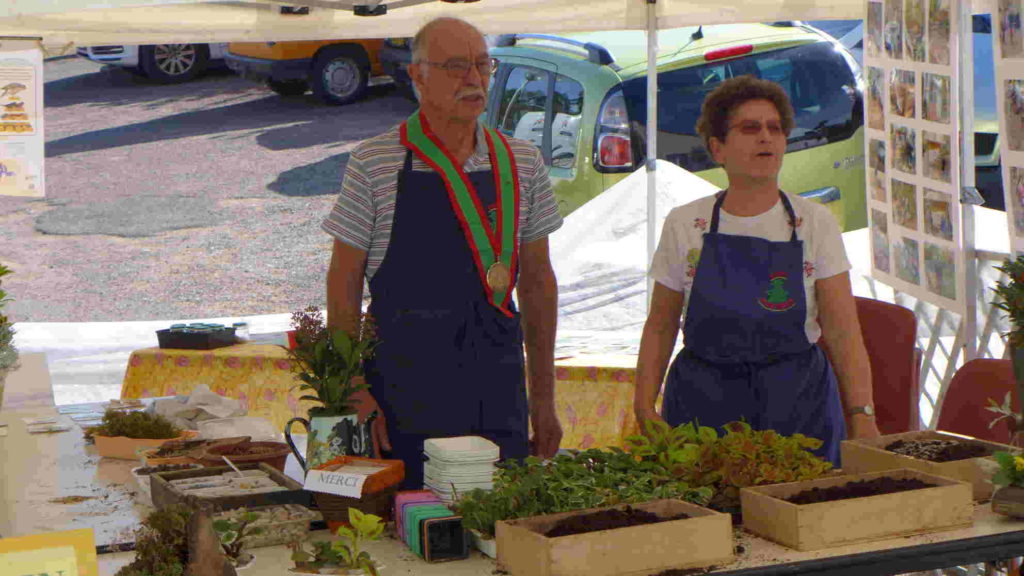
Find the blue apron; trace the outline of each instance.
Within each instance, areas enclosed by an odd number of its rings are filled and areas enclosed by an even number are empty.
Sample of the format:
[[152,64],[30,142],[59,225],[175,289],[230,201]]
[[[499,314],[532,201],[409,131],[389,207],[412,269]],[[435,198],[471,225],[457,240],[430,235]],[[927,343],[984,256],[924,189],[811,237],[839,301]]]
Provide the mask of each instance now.
[[[807,305],[803,277],[803,242],[798,239],[794,225],[790,241],[774,242],[759,238],[718,233],[719,216],[727,191],[720,193],[714,206],[710,229],[706,234],[694,282],[689,294],[683,331],[685,348],[674,359],[667,378],[662,416],[673,426],[697,419],[701,425],[719,428],[731,421],[744,419],[755,429],[773,429],[783,435],[802,434],[822,440],[824,445],[814,453],[839,466],[840,443],[845,437],[845,425],[836,377],[825,354],[817,345],[809,343],[805,331]],[[779,193],[791,223],[797,220],[786,194]]]
[[[528,411],[525,384],[523,340],[519,314],[510,302],[514,317],[506,317],[488,301],[469,246],[452,207],[443,180],[437,173],[412,171],[412,153],[408,150],[398,181],[394,219],[386,255],[369,284],[371,299],[369,310],[377,324],[380,343],[366,369],[367,382],[387,421],[392,457],[405,461],[405,488],[418,489],[423,486],[423,441],[429,438],[468,435],[481,435],[500,445],[502,459],[528,456]],[[486,171],[467,174],[484,206],[493,206],[496,196],[493,173]]]

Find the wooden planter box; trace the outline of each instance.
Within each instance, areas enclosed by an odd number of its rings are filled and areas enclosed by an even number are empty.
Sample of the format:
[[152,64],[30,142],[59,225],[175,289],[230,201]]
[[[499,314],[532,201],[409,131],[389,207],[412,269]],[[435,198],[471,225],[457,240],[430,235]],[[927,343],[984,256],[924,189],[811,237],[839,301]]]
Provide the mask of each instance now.
[[[542,535],[561,519],[608,508],[586,510],[497,522],[496,528],[497,558],[499,565],[514,576],[602,576],[623,575],[636,576],[654,574],[670,569],[693,568],[729,564],[735,559],[731,516],[678,500],[657,500],[632,506],[665,517],[686,513],[692,517],[686,519],[551,538]],[[612,508],[624,509],[624,505]]]
[[941,463],[928,461],[902,455],[885,450],[885,446],[898,440],[953,440],[965,443],[981,445],[991,448],[996,451],[1016,451],[1012,446],[940,432],[928,430],[889,435],[871,439],[845,440],[841,446],[841,455],[844,472],[856,473],[905,468],[918,470],[930,474],[964,481],[972,484],[973,500],[984,501],[990,499],[994,488],[990,479],[998,469],[998,463],[991,456]]
[[[974,508],[968,483],[908,469],[901,469],[842,476],[799,482],[744,488],[740,493],[745,528],[762,537],[801,551],[812,550],[853,543],[947,530],[972,525]],[[936,485],[934,487],[888,494],[801,505],[783,500],[810,488],[824,488],[842,485],[852,481],[877,479],[882,477],[905,479],[914,478]]]
[[[239,470],[263,470],[278,484],[290,489],[285,491],[256,494],[248,494],[233,496],[204,497],[203,501],[209,501],[223,510],[227,510],[237,508],[287,504],[298,504],[307,507],[311,507],[310,493],[304,490],[301,484],[264,463],[236,465]],[[172,504],[186,503],[186,495],[169,482],[173,480],[211,476],[217,476],[227,472],[232,472],[231,468],[224,466],[169,472],[162,472],[151,475],[151,488],[153,505],[160,510]]]

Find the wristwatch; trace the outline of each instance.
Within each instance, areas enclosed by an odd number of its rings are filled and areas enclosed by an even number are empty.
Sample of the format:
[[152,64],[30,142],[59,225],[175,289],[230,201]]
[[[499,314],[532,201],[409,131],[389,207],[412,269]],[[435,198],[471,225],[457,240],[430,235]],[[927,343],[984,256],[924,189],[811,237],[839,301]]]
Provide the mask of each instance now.
[[859,414],[864,414],[871,417],[874,417],[875,413],[874,409],[872,405],[865,405],[863,406],[856,406],[851,408],[846,412],[848,416],[853,416]]

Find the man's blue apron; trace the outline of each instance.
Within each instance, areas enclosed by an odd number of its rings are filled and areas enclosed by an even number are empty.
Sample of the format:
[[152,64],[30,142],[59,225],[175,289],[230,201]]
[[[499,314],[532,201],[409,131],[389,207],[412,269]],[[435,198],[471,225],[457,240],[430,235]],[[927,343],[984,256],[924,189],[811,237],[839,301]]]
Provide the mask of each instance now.
[[[386,416],[393,457],[404,460],[406,468],[405,488],[423,487],[423,442],[426,438],[471,435],[483,436],[500,445],[502,459],[528,456],[528,411],[525,384],[523,337],[518,312],[510,319],[489,303],[464,233],[450,203],[443,180],[437,173],[412,171],[412,153],[407,151],[403,168],[399,175],[394,219],[385,258],[369,283],[371,296],[370,312],[377,324],[380,343],[367,366],[366,376],[371,392]],[[483,206],[492,206],[497,198],[492,171],[468,173]]]
[[[784,435],[799,433],[822,440],[823,446],[816,453],[839,466],[840,442],[845,438],[845,426],[836,377],[824,352],[815,344],[809,343],[804,329],[807,307],[803,276],[803,242],[798,239],[794,225],[790,241],[772,242],[761,238],[720,234],[718,228],[721,208],[727,192],[722,192],[715,203],[709,232],[704,237],[704,243],[692,288],[689,294],[683,331],[685,346],[673,362],[667,378],[662,416],[673,426],[697,419],[701,425],[719,428],[727,422],[744,419],[755,429],[773,429]],[[791,223],[797,219],[785,194],[779,193]]]

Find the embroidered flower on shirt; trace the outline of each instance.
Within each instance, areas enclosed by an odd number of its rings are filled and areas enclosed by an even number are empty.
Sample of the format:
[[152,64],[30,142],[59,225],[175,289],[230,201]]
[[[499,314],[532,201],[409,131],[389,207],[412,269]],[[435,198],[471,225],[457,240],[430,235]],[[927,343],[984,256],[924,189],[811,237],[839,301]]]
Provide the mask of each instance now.
[[691,278],[695,277],[700,258],[700,250],[697,248],[691,248],[688,252],[686,257],[688,264],[686,275]]
[[811,278],[815,271],[815,267],[812,263],[808,261],[804,261],[803,265],[803,269],[806,277]]
[[694,223],[694,227],[703,230],[707,230],[707,220],[703,218],[695,218]]

